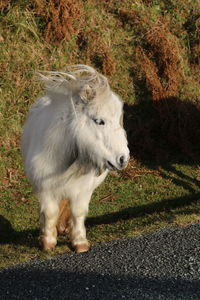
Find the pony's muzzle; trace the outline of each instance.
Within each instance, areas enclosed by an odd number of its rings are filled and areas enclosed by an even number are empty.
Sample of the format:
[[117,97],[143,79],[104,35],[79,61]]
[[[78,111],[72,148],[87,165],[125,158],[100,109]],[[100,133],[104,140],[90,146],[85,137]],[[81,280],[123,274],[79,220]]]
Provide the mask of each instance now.
[[115,161],[108,160],[106,164],[106,167],[110,170],[121,170],[125,168],[128,164],[129,158],[129,154],[127,155],[121,155],[116,158]]

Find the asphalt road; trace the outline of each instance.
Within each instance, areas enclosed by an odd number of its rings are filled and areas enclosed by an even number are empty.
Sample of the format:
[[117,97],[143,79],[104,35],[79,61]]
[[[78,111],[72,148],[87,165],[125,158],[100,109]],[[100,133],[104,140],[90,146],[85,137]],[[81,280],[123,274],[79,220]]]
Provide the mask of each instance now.
[[31,261],[30,263],[18,265],[10,268],[0,270],[0,299],[81,299],[81,300],[88,299],[155,299],[191,299],[193,300],[200,299],[200,223],[183,228],[166,228],[155,232],[155,233],[98,245],[92,248],[89,253],[77,254],[73,253],[64,255],[45,261]]

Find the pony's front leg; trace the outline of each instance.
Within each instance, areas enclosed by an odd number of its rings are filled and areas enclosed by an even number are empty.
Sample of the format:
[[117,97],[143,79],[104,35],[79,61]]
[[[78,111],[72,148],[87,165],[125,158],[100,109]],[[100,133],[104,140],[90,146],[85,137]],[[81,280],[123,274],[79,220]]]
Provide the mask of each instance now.
[[57,243],[57,231],[56,227],[59,214],[59,204],[56,200],[51,194],[47,193],[42,193],[39,195],[40,205],[40,238],[41,245],[43,250],[50,250],[54,248]]
[[76,252],[80,253],[81,252],[86,252],[88,251],[90,246],[86,236],[85,219],[88,212],[88,208],[91,197],[91,193],[90,195],[84,196],[84,197],[80,195],[74,199],[71,200],[71,237],[72,245]]

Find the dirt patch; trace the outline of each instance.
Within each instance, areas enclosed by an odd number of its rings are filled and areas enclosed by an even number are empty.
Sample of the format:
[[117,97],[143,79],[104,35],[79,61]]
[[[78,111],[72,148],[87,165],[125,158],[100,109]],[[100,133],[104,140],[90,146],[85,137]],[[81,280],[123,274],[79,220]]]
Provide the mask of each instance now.
[[141,72],[144,74],[146,81],[147,86],[152,96],[153,101],[159,101],[160,99],[177,96],[180,84],[183,77],[183,73],[181,65],[181,49],[179,45],[178,41],[175,36],[170,33],[166,25],[160,22],[158,22],[155,26],[150,29],[146,34],[146,39],[147,45],[143,48],[138,46],[136,49],[136,54],[140,67]]
[[37,14],[43,17],[46,23],[46,28],[44,34],[46,42],[58,44],[63,40],[69,40],[73,34],[77,35],[84,23],[84,19],[83,6],[82,1],[76,0],[35,0],[36,6],[36,14]]
[[[83,1],[79,0],[35,0],[35,11],[37,15],[42,17],[45,23],[44,36],[46,42],[49,43],[58,44],[65,40],[68,41],[74,38],[74,40],[82,56],[87,63],[92,63],[98,68],[106,75],[111,75],[115,70],[115,64],[114,60],[112,56],[111,50],[106,39],[101,36],[101,32],[98,32],[87,26],[85,20],[85,14],[84,10]],[[95,18],[93,18],[93,22],[95,25]]]
[[84,32],[80,32],[78,36],[77,43],[84,56],[95,65],[96,68],[100,69],[103,74],[107,75],[111,75],[115,72],[115,68],[116,64],[113,58],[112,53],[110,47],[107,42],[101,35],[101,34],[95,31],[91,30],[87,30]]
[[120,170],[121,177],[122,175],[124,179],[135,179],[144,175],[148,174],[152,174],[156,176],[160,176],[160,172],[157,170],[153,170],[145,168],[140,166],[138,162],[132,158],[131,158],[127,167],[127,168],[121,171]]

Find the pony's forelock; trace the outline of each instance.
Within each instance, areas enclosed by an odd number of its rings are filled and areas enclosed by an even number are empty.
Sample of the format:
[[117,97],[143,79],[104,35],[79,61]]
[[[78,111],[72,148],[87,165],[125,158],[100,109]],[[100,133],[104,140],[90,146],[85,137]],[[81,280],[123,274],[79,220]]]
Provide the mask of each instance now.
[[84,99],[91,96],[89,95],[99,95],[109,92],[110,88],[106,77],[97,72],[96,70],[89,66],[80,64],[78,65],[72,65],[67,67],[67,72],[43,71],[38,73],[39,80],[43,82],[46,90],[49,92],[54,92],[62,94],[68,94],[76,92],[81,92]]

